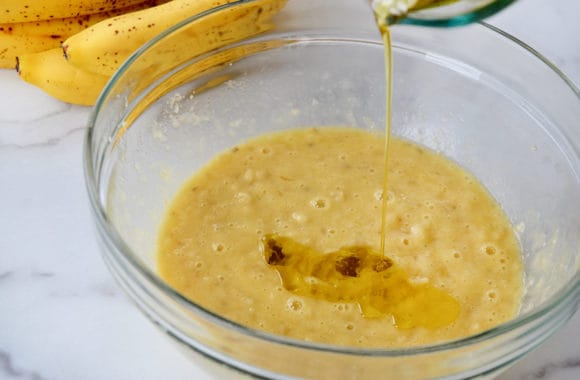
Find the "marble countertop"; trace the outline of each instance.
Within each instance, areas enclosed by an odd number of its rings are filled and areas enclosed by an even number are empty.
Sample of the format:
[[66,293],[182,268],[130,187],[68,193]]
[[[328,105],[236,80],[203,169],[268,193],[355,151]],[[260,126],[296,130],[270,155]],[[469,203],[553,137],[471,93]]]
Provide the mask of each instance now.
[[[119,289],[103,263],[94,237],[83,179],[82,160],[82,145],[89,109],[65,104],[52,99],[37,89],[19,80],[13,71],[0,70],[0,342],[0,379],[14,380],[87,379],[208,379],[208,375],[176,351],[172,345],[134,306]],[[488,21],[526,42],[561,68],[576,84],[580,86],[580,0],[522,0]],[[542,379],[563,380],[580,379],[580,312],[572,320],[545,344],[512,367],[501,379]]]

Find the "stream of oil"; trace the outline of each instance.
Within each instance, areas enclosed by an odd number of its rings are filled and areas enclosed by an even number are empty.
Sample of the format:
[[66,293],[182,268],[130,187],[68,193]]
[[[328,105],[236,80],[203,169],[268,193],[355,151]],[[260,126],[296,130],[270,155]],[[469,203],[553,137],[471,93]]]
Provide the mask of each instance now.
[[382,254],[386,257],[386,230],[388,194],[388,175],[389,153],[389,147],[391,138],[392,120],[392,95],[393,87],[392,83],[393,75],[392,45],[389,27],[377,15],[377,24],[382,36],[384,48],[385,72],[386,87],[385,98],[385,142],[384,165],[384,169],[382,189],[381,231],[380,237],[381,241],[380,245]]
[[323,253],[290,238],[273,234],[266,234],[260,242],[265,261],[276,269],[282,281],[284,288],[298,295],[310,297],[332,302],[344,302],[357,303],[365,318],[381,318],[390,315],[396,327],[402,329],[421,327],[429,329],[435,329],[447,326],[457,319],[461,307],[456,299],[449,294],[429,284],[416,284],[412,282],[406,272],[387,256],[386,247],[388,200],[388,179],[389,145],[391,139],[393,70],[391,35],[383,13],[376,12],[376,19],[384,44],[386,88],[384,173],[382,187],[381,231],[380,253],[367,246],[353,246],[343,247],[336,251]]

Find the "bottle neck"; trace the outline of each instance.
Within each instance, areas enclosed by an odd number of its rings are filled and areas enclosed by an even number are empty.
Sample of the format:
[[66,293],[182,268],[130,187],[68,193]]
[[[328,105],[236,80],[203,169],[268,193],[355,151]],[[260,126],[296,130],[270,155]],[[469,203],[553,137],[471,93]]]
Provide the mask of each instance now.
[[419,25],[440,27],[457,26],[479,21],[496,13],[503,9],[516,0],[372,0],[371,5],[378,18],[388,25],[392,25],[398,23]]

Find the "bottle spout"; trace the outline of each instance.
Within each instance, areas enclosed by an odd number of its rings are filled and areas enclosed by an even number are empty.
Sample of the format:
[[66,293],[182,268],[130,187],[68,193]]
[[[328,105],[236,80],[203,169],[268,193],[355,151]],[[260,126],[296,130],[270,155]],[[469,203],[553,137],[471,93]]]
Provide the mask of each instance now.
[[391,25],[406,17],[406,16],[413,8],[416,4],[418,0],[369,0],[378,22],[383,25]]
[[494,14],[516,1],[514,0],[368,0],[374,12],[378,22],[383,25],[391,25],[397,23],[411,24],[429,26],[437,26],[442,27],[463,25],[478,21]]

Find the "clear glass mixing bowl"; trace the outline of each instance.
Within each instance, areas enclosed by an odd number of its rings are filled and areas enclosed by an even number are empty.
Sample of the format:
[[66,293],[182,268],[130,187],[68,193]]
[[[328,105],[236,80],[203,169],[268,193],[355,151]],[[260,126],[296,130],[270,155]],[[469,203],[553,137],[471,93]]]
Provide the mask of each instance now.
[[305,126],[343,125],[380,131],[384,124],[384,75],[383,48],[367,8],[354,8],[345,13],[329,8],[329,22],[319,14],[325,2],[291,1],[275,20],[277,27],[244,41],[231,43],[212,52],[193,58],[184,53],[192,23],[229,9],[259,2],[245,1],[220,8],[183,22],[151,41],[124,64],[105,89],[90,119],[84,155],[87,186],[102,253],[115,278],[144,313],[194,359],[206,364],[218,377],[247,375],[268,378],[384,378],[461,378],[495,374],[544,341],[576,311],[580,297],[580,127],[580,101],[577,90],[559,71],[529,47],[489,25],[475,24],[459,29],[427,29],[410,26],[394,26],[394,133],[446,154],[476,175],[504,208],[519,234],[525,263],[525,297],[518,317],[493,329],[452,342],[406,349],[360,349],[297,341],[240,326],[191,302],[169,287],[155,272],[156,234],[166,206],[183,182],[217,153],[242,141],[265,132]]

